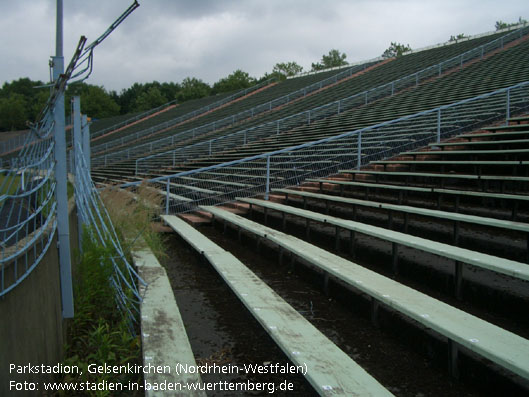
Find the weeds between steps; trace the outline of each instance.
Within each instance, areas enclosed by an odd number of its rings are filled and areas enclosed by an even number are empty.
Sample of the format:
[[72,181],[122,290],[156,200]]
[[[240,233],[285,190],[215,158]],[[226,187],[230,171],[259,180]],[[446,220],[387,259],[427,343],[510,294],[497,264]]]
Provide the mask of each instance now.
[[[88,364],[110,365],[142,364],[140,336],[132,336],[122,313],[116,308],[114,291],[108,280],[113,271],[113,265],[109,258],[115,255],[113,245],[96,243],[90,237],[90,229],[83,230],[82,247],[75,285],[75,316],[69,325],[68,336],[69,342],[66,348],[66,358],[62,363],[66,365],[76,365],[82,370],[82,376],[73,375],[65,375],[57,381],[80,383],[84,382],[99,383],[104,381],[124,384],[143,382],[142,374],[89,374]],[[101,196],[123,246],[129,259],[132,251],[143,248],[145,244],[158,256],[165,256],[162,236],[151,228],[152,220],[158,215],[161,199],[152,189],[142,184],[134,195],[117,189],[107,189],[101,192]],[[99,396],[134,395],[130,390],[119,392],[114,391],[92,390],[79,395]],[[57,395],[69,395],[64,391]]]

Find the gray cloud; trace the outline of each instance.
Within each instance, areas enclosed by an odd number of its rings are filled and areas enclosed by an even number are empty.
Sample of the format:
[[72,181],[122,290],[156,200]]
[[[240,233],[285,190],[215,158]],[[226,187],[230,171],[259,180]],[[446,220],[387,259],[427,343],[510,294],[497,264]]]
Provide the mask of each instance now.
[[[239,68],[258,78],[270,70],[276,62],[295,61],[307,69],[333,47],[345,52],[351,62],[372,58],[381,54],[391,41],[398,41],[417,48],[446,41],[454,33],[476,34],[492,30],[496,20],[512,22],[520,16],[528,18],[526,0],[466,0],[425,1],[421,0],[303,0],[140,0],[141,6],[95,51],[95,70],[88,82],[119,90],[136,82],[159,81],[180,81],[189,75],[212,83]],[[54,52],[55,0],[20,0],[0,2],[0,26],[11,35],[2,37],[0,73],[1,82],[26,77],[48,80],[47,58]],[[131,4],[133,0],[64,0],[65,59],[69,59],[81,34],[86,35],[90,41],[95,39]]]

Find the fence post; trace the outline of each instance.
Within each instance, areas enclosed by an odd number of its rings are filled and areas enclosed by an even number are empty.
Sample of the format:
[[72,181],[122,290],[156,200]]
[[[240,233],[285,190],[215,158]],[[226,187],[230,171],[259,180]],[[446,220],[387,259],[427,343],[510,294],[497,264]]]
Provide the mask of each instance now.
[[90,131],[90,124],[89,126],[87,115],[82,115],[82,137],[83,143],[82,143],[84,158],[85,156],[85,162],[89,173],[91,169],[91,154]]
[[[73,154],[73,168],[71,170],[75,177],[75,191],[79,193],[81,186],[81,180],[82,164],[81,159],[83,155],[81,151],[83,142],[82,137],[82,129],[80,109],[80,97],[75,95],[72,99],[73,105],[72,113],[73,129],[72,149],[70,153]],[[78,239],[79,247],[82,248],[82,242],[83,220],[80,212],[77,213],[78,225]]]
[[266,183],[265,200],[269,200],[270,184],[270,156],[269,154],[266,158]]
[[[55,157],[56,164],[55,168],[56,188],[58,240],[61,289],[62,313],[62,318],[73,318],[74,314],[74,308],[70,254],[68,209],[67,186],[67,173],[65,129],[64,95],[62,92],[58,97],[53,110],[54,123]],[[57,0],[56,27],[56,55],[52,57],[54,81],[57,81],[64,72],[64,63],[62,34],[63,4],[62,0]]]
[[361,130],[358,134],[357,149],[357,169],[359,170],[361,166],[361,162],[362,144],[362,133]]
[[437,114],[437,143],[441,142],[440,141],[441,129],[441,108],[439,108]]

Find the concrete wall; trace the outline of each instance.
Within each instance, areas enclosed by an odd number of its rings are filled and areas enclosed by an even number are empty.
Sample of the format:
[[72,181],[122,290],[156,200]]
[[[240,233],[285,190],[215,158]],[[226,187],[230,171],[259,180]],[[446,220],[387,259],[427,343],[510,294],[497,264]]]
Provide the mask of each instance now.
[[[62,361],[66,326],[62,318],[59,264],[56,233],[53,241],[43,259],[21,284],[17,286],[4,297],[0,299],[0,396],[8,396],[41,395],[41,393],[29,392],[14,392],[9,390],[9,381],[30,382],[53,381],[53,374],[18,374],[10,373],[9,364],[26,365],[30,364],[35,365],[54,365]],[[70,205],[70,236],[72,253],[77,252],[77,216]]]

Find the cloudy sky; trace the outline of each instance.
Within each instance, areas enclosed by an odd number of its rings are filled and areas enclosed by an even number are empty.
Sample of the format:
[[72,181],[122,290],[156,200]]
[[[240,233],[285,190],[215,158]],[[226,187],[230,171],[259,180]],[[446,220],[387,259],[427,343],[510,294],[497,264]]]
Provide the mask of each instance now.
[[[520,17],[529,19],[528,0],[162,0],[139,0],[140,7],[95,50],[94,72],[87,82],[118,91],[136,82],[165,81],[179,82],[187,76],[196,77],[211,84],[240,68],[255,77],[260,77],[278,62],[295,61],[307,70],[332,48],[346,53],[349,63],[378,57],[394,41],[409,45],[415,49],[447,41],[451,36],[461,33],[474,35],[494,30],[495,21],[515,22]],[[0,0],[0,25],[2,29],[0,52],[0,84],[23,77],[45,81],[49,80],[48,59],[55,51],[55,0]],[[67,64],[81,35],[87,36],[89,42],[95,40],[134,0],[64,0],[64,57]]]

